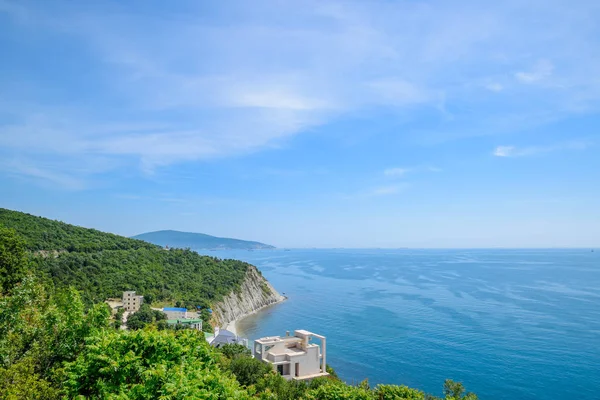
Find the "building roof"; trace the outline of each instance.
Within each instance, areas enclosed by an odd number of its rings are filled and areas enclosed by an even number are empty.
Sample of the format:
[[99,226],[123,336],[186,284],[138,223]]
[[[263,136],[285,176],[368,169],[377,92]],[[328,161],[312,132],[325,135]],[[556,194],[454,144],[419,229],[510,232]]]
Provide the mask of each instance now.
[[203,321],[200,319],[171,319],[167,320],[168,325],[169,324],[191,324],[200,323]]
[[163,311],[178,312],[187,312],[187,310],[186,308],[170,307],[167,307],[163,308]]
[[232,332],[226,329],[220,329],[218,332],[217,338],[219,336],[232,337],[236,337],[236,335]]

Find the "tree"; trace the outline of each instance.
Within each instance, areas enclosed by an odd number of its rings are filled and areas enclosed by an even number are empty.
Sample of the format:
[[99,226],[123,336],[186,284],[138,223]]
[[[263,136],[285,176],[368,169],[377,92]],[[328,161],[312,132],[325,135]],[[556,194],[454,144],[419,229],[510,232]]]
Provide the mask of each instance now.
[[375,389],[375,395],[377,399],[382,400],[398,400],[402,399],[411,400],[425,400],[425,394],[418,390],[410,388],[406,386],[388,385],[378,385]]
[[15,230],[0,227],[0,292],[9,292],[16,284],[22,280],[26,273],[27,269],[27,261],[25,241],[18,235]]
[[471,392],[465,393],[465,389],[463,383],[452,381],[454,380],[447,379],[444,383],[444,395],[447,400],[477,400],[477,396]]
[[92,398],[152,399],[156,398],[173,399],[195,398],[210,399],[250,399],[248,395],[233,378],[225,376],[215,364],[213,351],[202,336],[190,330],[178,331],[170,331],[144,330],[126,333],[108,330],[91,336],[84,350],[76,360],[67,364],[65,368],[65,397],[70,398],[81,396]]
[[[166,320],[166,316],[163,312],[156,310],[152,310],[148,304],[142,304],[139,310],[128,317],[127,322],[127,326],[129,329],[136,330],[141,329],[150,324],[157,322]],[[161,326],[162,329],[162,323]]]
[[102,303],[94,306],[86,312],[78,292],[72,288],[65,290],[56,290],[33,276],[29,275],[6,296],[0,296],[0,398],[14,399],[27,398],[59,398],[60,382],[59,376],[64,362],[74,360],[84,347],[86,338],[94,333],[108,328],[110,312],[107,305]]
[[251,357],[251,351],[246,346],[239,344],[226,344],[221,346],[218,350],[229,359],[233,359],[239,357]]
[[52,387],[51,382],[43,379],[36,371],[36,361],[32,358],[26,358],[6,368],[0,367],[0,399],[9,399],[13,400],[22,399],[50,400],[60,398],[59,390]]
[[248,386],[256,384],[261,377],[273,371],[270,365],[268,365],[257,359],[246,357],[239,357],[232,360],[230,366],[230,370],[236,377],[239,383],[243,386]]

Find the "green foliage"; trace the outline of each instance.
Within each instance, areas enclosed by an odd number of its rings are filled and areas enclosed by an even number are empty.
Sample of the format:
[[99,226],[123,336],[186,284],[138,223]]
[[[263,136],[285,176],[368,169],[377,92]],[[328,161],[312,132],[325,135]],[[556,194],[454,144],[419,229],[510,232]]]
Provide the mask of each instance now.
[[121,325],[122,325],[122,321],[125,310],[123,307],[121,307],[117,309],[117,311],[114,316],[113,327],[114,325],[115,329],[120,329]]
[[446,400],[477,400],[477,396],[472,393],[467,393],[462,383],[453,381],[454,380],[447,379],[444,383],[444,393]]
[[[144,242],[67,224],[0,208],[0,223],[15,230],[26,239],[26,249],[36,255],[32,260],[34,269],[48,274],[57,286],[73,286],[82,292],[87,305],[91,305],[112,297],[120,297],[124,290],[135,290],[153,301],[179,301],[189,307],[200,305],[207,306],[240,287],[250,264],[234,260],[220,260],[213,257],[201,256],[194,251],[177,249],[166,251],[157,246]],[[14,234],[2,229],[1,236],[12,243]],[[0,273],[5,269],[0,263]]]
[[239,357],[232,359],[229,367],[231,372],[234,374],[238,382],[243,386],[248,386],[256,384],[260,378],[273,371],[269,365],[257,359],[246,357]]
[[330,376],[332,379],[339,380],[339,378],[337,374],[333,368],[328,364],[326,366],[326,371]]
[[10,291],[16,283],[18,283],[24,276],[27,269],[27,259],[25,249],[25,241],[17,235],[16,230],[4,228],[0,225],[0,293]]
[[256,385],[256,389],[263,399],[293,400],[303,398],[308,388],[307,383],[300,381],[286,381],[282,376],[275,372],[271,372],[259,379]]
[[366,388],[346,385],[340,382],[337,382],[326,385],[322,385],[315,389],[313,389],[307,392],[305,398],[308,400],[339,400],[343,399],[350,400],[375,400],[376,398],[374,392]]
[[190,330],[174,331],[162,331],[144,330],[124,333],[112,331],[104,331],[89,338],[85,349],[76,360],[67,364],[65,370],[66,381],[65,388],[66,396],[70,398],[84,396],[88,398],[153,399],[157,398],[172,399],[197,398],[216,399],[248,399],[248,395],[235,380],[224,375],[216,366],[213,353],[201,334]]
[[0,367],[0,398],[10,400],[30,399],[49,400],[59,398],[59,390],[51,386],[50,382],[42,378],[36,370],[36,361],[30,357],[28,357],[12,364],[6,368]]
[[226,344],[217,349],[223,354],[223,355],[230,359],[241,357],[251,357],[251,351],[246,346],[239,344]]
[[93,252],[103,250],[127,250],[143,248],[154,249],[158,246],[144,242],[94,230],[80,227],[20,212],[0,208],[0,223],[9,228],[16,230],[19,235],[26,238],[28,249],[32,251],[53,250],[63,250],[81,252]]
[[266,296],[270,296],[272,293],[269,287],[265,281],[261,282],[261,289],[264,295]]
[[142,304],[139,310],[128,317],[127,322],[127,326],[129,329],[136,330],[141,329],[150,324],[155,323],[161,321],[165,321],[167,317],[163,312],[151,309],[151,307],[147,304]]
[[62,369],[62,364],[75,358],[84,348],[85,338],[99,331],[108,328],[110,311],[105,304],[95,305],[86,312],[78,293],[73,289],[60,290],[56,291],[33,277],[27,275],[20,284],[15,286],[11,294],[0,298],[0,398],[52,398],[60,389],[60,384],[56,380]]
[[374,393],[376,399],[383,400],[394,400],[398,399],[415,400],[425,400],[425,394],[421,391],[404,386],[390,385],[378,385],[375,389]]

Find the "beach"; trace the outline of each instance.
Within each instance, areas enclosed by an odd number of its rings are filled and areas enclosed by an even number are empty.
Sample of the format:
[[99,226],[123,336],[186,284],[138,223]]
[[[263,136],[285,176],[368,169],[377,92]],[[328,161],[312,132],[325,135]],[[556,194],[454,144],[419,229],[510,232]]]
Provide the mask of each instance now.
[[233,333],[237,336],[238,336],[237,328],[237,324],[238,320],[234,320],[230,322],[229,322],[226,327],[227,330]]

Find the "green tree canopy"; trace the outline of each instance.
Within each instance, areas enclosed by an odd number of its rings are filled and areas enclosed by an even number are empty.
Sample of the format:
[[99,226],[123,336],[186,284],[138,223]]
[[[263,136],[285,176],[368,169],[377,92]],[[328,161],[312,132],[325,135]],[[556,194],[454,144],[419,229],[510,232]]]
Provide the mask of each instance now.
[[26,245],[24,240],[18,235],[14,229],[10,229],[0,226],[0,293],[10,291],[16,283],[20,282],[27,270],[27,264]]

